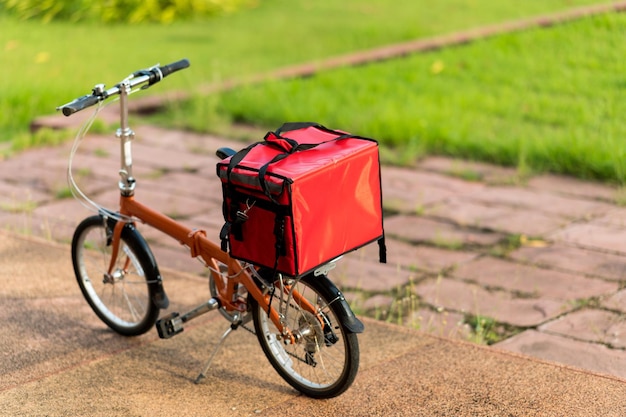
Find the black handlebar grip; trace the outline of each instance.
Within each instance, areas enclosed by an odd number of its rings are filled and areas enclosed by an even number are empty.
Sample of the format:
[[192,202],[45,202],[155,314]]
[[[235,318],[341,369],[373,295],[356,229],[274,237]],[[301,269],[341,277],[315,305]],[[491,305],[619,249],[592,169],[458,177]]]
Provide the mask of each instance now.
[[87,95],[77,99],[61,108],[62,112],[65,116],[69,116],[79,111],[96,104],[101,100],[101,97],[93,95]]
[[176,71],[184,69],[189,67],[190,63],[188,59],[183,59],[176,62],[166,65],[162,66],[159,68],[161,72],[163,77],[165,77]]

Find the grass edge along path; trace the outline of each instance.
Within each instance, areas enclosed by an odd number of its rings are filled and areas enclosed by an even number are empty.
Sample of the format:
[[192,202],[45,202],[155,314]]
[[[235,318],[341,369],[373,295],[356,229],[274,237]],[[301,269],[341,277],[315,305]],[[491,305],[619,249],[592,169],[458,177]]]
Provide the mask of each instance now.
[[[262,73],[243,78],[229,79],[210,84],[200,86],[195,94],[203,95],[226,91],[244,85],[248,86],[267,81],[311,76],[319,72],[346,66],[356,66],[374,62],[392,59],[416,53],[426,52],[467,43],[507,33],[539,27],[548,27],[595,15],[616,12],[626,12],[626,0],[604,4],[578,7],[559,12],[483,26],[467,30],[388,45],[365,51],[342,55],[325,59],[313,64],[302,64],[284,67],[267,73]],[[190,97],[186,92],[172,92],[135,99],[132,105],[132,110],[136,112],[150,112],[162,107],[166,100],[180,100]]]
[[[604,4],[579,7],[560,12],[529,18],[520,19],[432,37],[423,38],[372,49],[368,51],[359,52],[335,57],[324,60],[318,64],[308,64],[292,66],[276,70],[267,74],[262,74],[246,80],[246,84],[274,79],[311,76],[317,72],[345,66],[354,66],[401,57],[409,54],[429,51],[462,44],[506,33],[530,29],[530,28],[551,26],[594,15],[612,12],[626,12],[626,0]],[[232,88],[239,84],[233,81],[227,81],[222,88]],[[211,87],[204,87],[200,92],[212,92]]]
[[[471,42],[506,33],[525,30],[536,27],[547,27],[598,14],[626,11],[626,0],[601,4],[576,7],[568,10],[478,27],[472,29],[392,44],[354,53],[346,54],[320,60],[315,63],[301,64],[288,66],[272,71],[249,76],[223,80],[199,86],[194,95],[204,95],[227,91],[244,85],[248,86],[268,81],[312,76],[318,72],[346,66],[354,66],[397,58],[411,54],[430,51]],[[162,108],[168,102],[188,99],[192,94],[182,91],[167,91],[163,93],[134,98],[129,104],[130,111],[137,113],[151,113]],[[66,120],[58,114],[37,116],[31,123],[31,130],[35,131],[46,127],[57,129],[68,127],[76,127],[79,118]]]

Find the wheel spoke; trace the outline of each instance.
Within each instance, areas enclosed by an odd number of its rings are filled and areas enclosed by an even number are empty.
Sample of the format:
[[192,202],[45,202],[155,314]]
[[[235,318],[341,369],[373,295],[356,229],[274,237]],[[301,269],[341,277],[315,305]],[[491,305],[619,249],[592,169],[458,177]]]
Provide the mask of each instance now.
[[145,246],[138,244],[139,235],[126,235],[122,233],[118,256],[113,269],[109,274],[110,261],[112,254],[109,238],[110,234],[98,215],[84,220],[76,230],[72,244],[72,255],[75,273],[83,294],[96,314],[110,327],[119,333],[127,335],[135,335],[143,333],[150,329],[158,317],[158,309],[152,301],[148,284],[152,281],[146,277],[144,265],[149,256],[143,252]]

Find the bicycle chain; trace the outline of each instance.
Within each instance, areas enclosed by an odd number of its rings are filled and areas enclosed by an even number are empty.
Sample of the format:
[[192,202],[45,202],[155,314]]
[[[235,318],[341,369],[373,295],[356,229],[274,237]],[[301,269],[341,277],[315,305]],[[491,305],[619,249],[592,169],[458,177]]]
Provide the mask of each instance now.
[[255,335],[256,335],[256,331],[252,328],[248,328],[246,325],[242,324],[239,326],[241,327],[245,330],[246,330],[251,333]]
[[308,363],[307,362],[305,359],[303,359],[295,354],[290,352],[286,350],[285,351],[288,355],[293,357],[299,361],[300,361],[308,365],[312,365]]

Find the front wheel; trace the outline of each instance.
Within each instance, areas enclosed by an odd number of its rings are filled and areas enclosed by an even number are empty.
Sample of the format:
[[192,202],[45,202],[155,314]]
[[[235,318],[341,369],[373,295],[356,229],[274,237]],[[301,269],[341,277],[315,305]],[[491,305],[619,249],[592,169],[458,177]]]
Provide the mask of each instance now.
[[[285,344],[279,332],[269,318],[267,313],[251,296],[249,301],[253,316],[256,334],[264,353],[277,372],[294,388],[306,395],[315,398],[330,398],[342,394],[352,383],[357,374],[359,363],[359,349],[357,335],[349,331],[339,319],[341,315],[338,310],[341,306],[322,295],[329,293],[322,288],[322,283],[311,274],[291,283],[291,287],[282,291],[277,283],[275,293],[270,297],[272,307],[283,314],[286,326],[293,332],[300,335],[296,344]],[[303,299],[315,308],[315,314],[305,309]],[[290,296],[289,289],[293,289],[294,296]],[[283,307],[281,312],[279,305]]]
[[159,310],[152,299],[149,284],[157,278],[145,275],[151,271],[150,256],[143,248],[141,237],[132,229],[125,227],[122,232],[117,259],[112,271],[109,274],[109,266],[112,255],[112,228],[107,224],[107,220],[101,216],[91,216],[82,221],[75,231],[72,243],[72,261],[77,281],[85,298],[93,310],[101,320],[117,333],[128,336],[140,335],[150,330],[158,318]]

